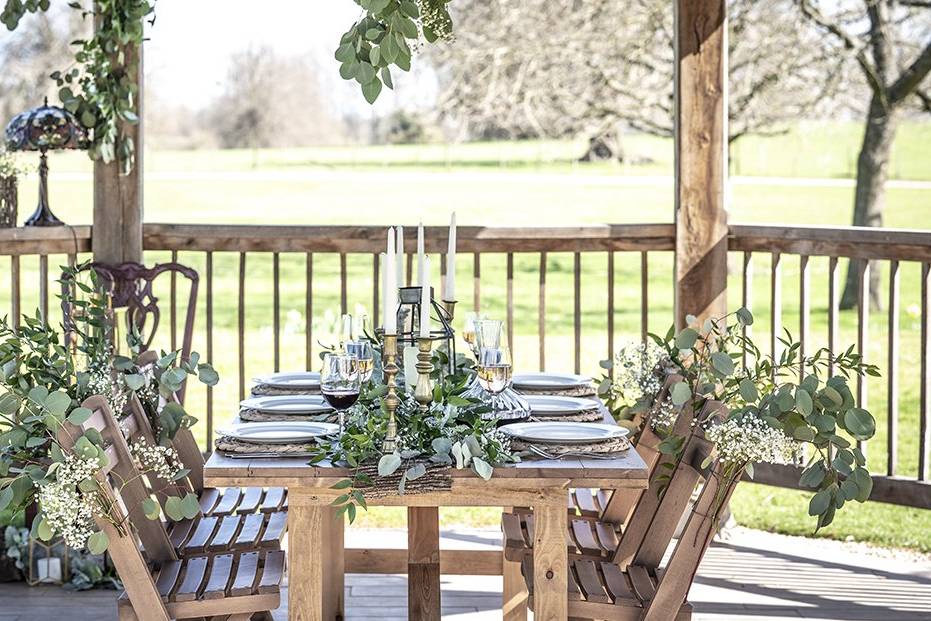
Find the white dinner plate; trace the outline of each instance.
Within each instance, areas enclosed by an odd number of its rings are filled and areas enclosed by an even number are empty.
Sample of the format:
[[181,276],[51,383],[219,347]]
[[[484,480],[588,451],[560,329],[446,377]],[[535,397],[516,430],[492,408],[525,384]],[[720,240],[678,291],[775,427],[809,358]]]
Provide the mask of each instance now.
[[267,413],[284,414],[311,414],[329,412],[334,410],[321,395],[278,395],[272,396],[250,397],[240,402],[240,407]]
[[531,414],[537,414],[551,416],[576,414],[599,407],[599,403],[590,399],[586,399],[571,397],[543,395],[529,395],[524,397],[530,407]]
[[521,373],[513,375],[512,384],[515,388],[540,389],[568,389],[576,387],[590,385],[593,378],[583,375],[547,373]]
[[604,441],[629,435],[629,430],[620,426],[602,423],[556,422],[532,422],[530,423],[517,423],[500,426],[500,429],[512,436],[526,441],[546,443],[565,444],[586,443]]
[[257,384],[262,384],[277,388],[300,389],[304,388],[311,389],[319,389],[321,381],[320,373],[314,372],[301,371],[299,372],[280,372],[254,378],[253,382]]
[[339,430],[339,426],[335,424],[318,422],[252,422],[231,424],[222,430],[218,430],[218,434],[234,439],[257,444],[284,444],[310,442],[316,438],[336,434]]

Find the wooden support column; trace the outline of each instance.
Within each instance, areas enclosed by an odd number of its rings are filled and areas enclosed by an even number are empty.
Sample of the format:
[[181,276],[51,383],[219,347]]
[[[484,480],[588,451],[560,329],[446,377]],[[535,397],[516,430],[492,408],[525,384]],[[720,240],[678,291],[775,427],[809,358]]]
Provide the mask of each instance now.
[[142,226],[143,218],[143,108],[143,82],[142,49],[127,48],[126,55],[138,54],[138,62],[135,69],[138,88],[136,95],[136,109],[139,120],[137,124],[124,123],[124,132],[133,138],[135,149],[135,165],[129,174],[122,174],[121,164],[117,160],[107,163],[97,159],[94,164],[94,176],[92,248],[94,260],[107,263],[142,262],[143,254]]
[[676,282],[676,323],[681,327],[687,314],[701,318],[723,315],[726,311],[727,249],[726,183],[727,173],[727,42],[726,0],[675,0],[675,136],[676,158],[675,172],[676,190],[675,208],[676,238],[675,278]]
[[408,507],[408,578],[409,618],[425,621],[440,621],[441,599],[439,535],[439,519],[437,507]]

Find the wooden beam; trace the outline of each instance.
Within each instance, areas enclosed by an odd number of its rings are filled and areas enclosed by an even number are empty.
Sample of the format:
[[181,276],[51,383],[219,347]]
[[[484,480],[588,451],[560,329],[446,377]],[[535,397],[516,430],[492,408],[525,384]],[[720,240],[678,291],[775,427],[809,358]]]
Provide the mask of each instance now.
[[727,165],[727,109],[726,66],[727,32],[725,0],[676,0],[674,4],[675,24],[675,91],[676,197],[675,211],[676,231],[676,321],[680,326],[688,314],[702,318],[726,313],[727,243],[726,191]]
[[143,85],[142,48],[128,47],[125,51],[128,59],[138,53],[138,61],[135,68],[138,91],[136,95],[136,110],[139,120],[137,124],[123,123],[123,131],[134,140],[135,152],[135,163],[132,171],[124,175],[118,160],[107,163],[97,159],[94,164],[94,197],[92,250],[95,260],[106,263],[141,262],[143,249],[142,236],[143,208],[143,103]]

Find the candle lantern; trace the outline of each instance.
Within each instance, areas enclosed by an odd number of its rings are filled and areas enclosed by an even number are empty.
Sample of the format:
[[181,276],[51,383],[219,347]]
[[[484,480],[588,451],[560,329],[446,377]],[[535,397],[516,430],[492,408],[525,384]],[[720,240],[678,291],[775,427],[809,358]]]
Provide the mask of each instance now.
[[69,572],[69,549],[62,539],[56,538],[48,542],[44,542],[34,537],[30,537],[29,542],[27,583],[31,586],[42,584],[51,584],[62,585],[70,579]]
[[[399,345],[417,347],[421,334],[422,298],[423,288],[418,286],[399,288],[399,303],[397,313],[398,339]],[[450,374],[455,372],[455,361],[456,357],[455,342],[455,334],[452,326],[453,316],[450,308],[446,305],[438,303],[434,295],[434,291],[431,286],[430,293],[431,318],[438,327],[429,329],[429,339],[440,344],[449,353],[448,370]]]

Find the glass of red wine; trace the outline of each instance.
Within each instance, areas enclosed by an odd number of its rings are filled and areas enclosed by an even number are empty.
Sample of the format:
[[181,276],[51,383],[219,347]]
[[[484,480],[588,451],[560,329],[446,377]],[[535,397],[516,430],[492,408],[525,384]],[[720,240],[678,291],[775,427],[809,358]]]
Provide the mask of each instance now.
[[356,403],[359,398],[362,376],[358,358],[357,357],[343,353],[325,355],[321,375],[321,392],[326,401],[337,411],[340,433],[344,432],[345,424],[345,412]]

